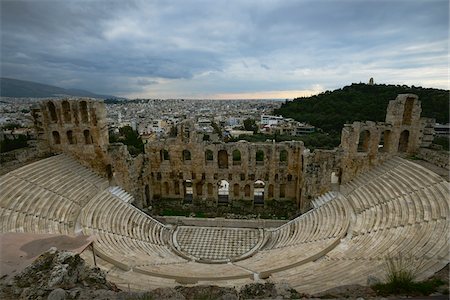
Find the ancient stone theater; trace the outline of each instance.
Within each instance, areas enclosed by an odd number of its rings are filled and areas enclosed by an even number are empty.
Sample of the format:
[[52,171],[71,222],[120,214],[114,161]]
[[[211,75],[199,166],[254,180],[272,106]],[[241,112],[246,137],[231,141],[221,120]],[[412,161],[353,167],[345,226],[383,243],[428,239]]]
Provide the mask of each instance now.
[[[421,106],[417,95],[403,94],[390,101],[384,122],[356,122],[344,125],[340,146],[332,150],[308,150],[301,141],[253,143],[243,141],[226,143],[203,141],[188,122],[179,124],[177,137],[146,143],[143,155],[131,156],[123,143],[109,143],[104,102],[90,99],[45,100],[32,110],[40,149],[48,157],[10,172],[0,178],[1,189],[0,200],[1,233],[40,234],[71,237],[90,236],[92,243],[81,253],[84,258],[107,272],[108,278],[120,287],[140,290],[184,284],[211,284],[223,286],[238,286],[257,281],[286,282],[299,291],[306,293],[317,293],[339,285],[356,284],[367,285],[369,277],[383,278],[385,257],[410,256],[412,264],[417,264],[419,279],[425,279],[449,263],[448,231],[449,223],[449,183],[436,173],[408,159],[431,144],[433,137],[433,120],[421,117]],[[248,227],[244,221],[218,219],[192,225],[161,222],[142,210],[155,204],[164,205],[165,201],[208,207],[234,206],[262,210],[288,202],[297,212],[297,217],[273,227],[254,225]]]

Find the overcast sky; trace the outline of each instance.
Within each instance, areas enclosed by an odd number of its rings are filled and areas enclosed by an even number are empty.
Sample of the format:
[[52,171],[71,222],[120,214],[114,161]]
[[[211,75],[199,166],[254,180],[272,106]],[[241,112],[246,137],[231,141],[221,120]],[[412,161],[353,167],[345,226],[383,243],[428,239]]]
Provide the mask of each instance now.
[[448,89],[449,0],[332,1],[328,0],[294,1],[242,0],[169,1],[35,0],[1,0],[1,76],[34,81],[69,88],[82,88],[93,92],[132,97],[175,98],[290,98],[342,87],[353,82],[366,82],[373,76],[376,83],[406,84]]

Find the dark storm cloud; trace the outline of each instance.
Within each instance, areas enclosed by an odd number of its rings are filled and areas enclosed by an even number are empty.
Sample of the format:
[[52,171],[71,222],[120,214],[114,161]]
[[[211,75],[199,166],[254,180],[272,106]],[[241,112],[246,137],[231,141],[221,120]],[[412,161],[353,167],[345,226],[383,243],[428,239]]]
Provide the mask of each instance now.
[[[159,91],[167,94],[167,90],[195,95],[229,92],[249,92],[263,90],[305,90],[315,84],[333,88],[355,81],[365,80],[372,75],[385,77],[385,81],[423,82],[439,85],[443,82],[442,69],[446,67],[448,48],[448,1],[325,1],[173,1],[44,1],[1,1],[1,76],[30,80],[63,86],[83,88],[102,93],[133,94],[156,92],[164,84],[166,90]],[[407,70],[403,77],[397,70]]]

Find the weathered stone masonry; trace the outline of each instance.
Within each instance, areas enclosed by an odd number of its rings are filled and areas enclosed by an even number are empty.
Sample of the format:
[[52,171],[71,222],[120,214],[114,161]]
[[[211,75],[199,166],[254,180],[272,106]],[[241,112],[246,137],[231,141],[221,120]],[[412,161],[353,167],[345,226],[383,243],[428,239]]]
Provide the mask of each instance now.
[[389,102],[385,122],[356,122],[344,125],[340,146],[333,150],[316,150],[312,153],[299,141],[276,143],[251,143],[243,141],[232,143],[216,143],[204,141],[192,130],[192,124],[182,123],[178,129],[179,136],[146,144],[145,153],[132,158],[123,144],[109,144],[104,102],[85,99],[56,101],[52,100],[43,101],[33,111],[41,151],[70,154],[86,165],[109,178],[112,185],[119,185],[135,196],[137,207],[147,207],[155,201],[170,199],[210,206],[242,201],[261,206],[273,200],[293,201],[301,212],[308,210],[312,199],[330,190],[339,188],[339,184],[348,182],[357,175],[377,165],[393,155],[416,153],[419,147],[431,144],[433,131],[430,126],[434,120],[420,117],[421,107],[417,95],[403,94]]

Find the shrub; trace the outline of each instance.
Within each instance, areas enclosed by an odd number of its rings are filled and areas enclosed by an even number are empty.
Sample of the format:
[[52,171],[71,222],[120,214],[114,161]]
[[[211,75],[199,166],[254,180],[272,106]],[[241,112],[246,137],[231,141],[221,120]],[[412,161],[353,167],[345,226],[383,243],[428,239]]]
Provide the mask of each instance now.
[[386,282],[374,285],[373,287],[379,295],[386,296],[392,294],[419,295],[428,295],[435,291],[437,287],[441,285],[443,281],[434,279],[421,282],[415,282],[419,270],[423,264],[423,259],[416,259],[412,256],[403,256],[399,255],[398,257],[387,256],[385,261],[386,275]]

